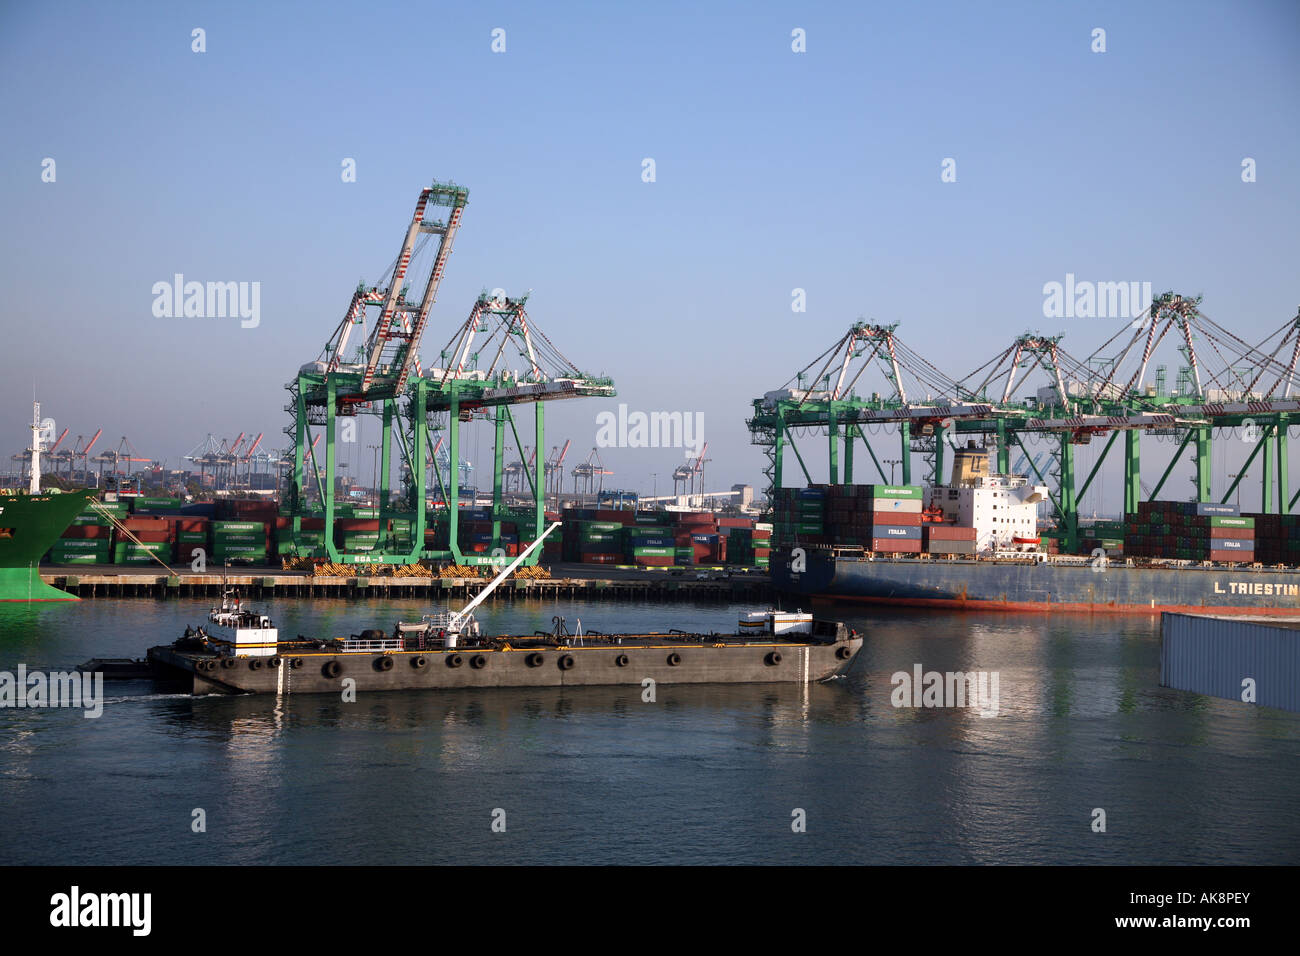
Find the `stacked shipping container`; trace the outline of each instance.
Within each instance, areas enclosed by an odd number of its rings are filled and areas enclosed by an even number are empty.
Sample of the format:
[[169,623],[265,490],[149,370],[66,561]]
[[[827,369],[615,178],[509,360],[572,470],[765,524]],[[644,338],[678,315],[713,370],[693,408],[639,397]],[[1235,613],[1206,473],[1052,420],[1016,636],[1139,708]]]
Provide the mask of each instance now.
[[1253,562],[1255,558],[1255,520],[1241,515],[1237,506],[1224,504],[1162,501],[1141,502],[1136,514],[1129,516],[1123,543],[1123,554],[1134,557],[1235,562]]
[[774,508],[774,538],[783,548],[802,543],[860,547],[868,551],[892,554],[917,554],[923,551],[938,554],[973,554],[975,550],[975,532],[973,528],[959,528],[953,525],[926,522],[923,507],[923,491],[921,486],[867,484],[863,485],[815,485],[805,488],[780,489]]

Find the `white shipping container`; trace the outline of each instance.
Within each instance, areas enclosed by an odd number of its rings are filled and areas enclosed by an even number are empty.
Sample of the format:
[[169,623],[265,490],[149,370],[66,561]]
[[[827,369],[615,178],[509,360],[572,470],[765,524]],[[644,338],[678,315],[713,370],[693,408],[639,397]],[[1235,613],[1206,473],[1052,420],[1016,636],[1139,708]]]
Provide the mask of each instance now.
[[875,498],[871,501],[874,512],[909,513],[920,513],[922,509],[922,499]]

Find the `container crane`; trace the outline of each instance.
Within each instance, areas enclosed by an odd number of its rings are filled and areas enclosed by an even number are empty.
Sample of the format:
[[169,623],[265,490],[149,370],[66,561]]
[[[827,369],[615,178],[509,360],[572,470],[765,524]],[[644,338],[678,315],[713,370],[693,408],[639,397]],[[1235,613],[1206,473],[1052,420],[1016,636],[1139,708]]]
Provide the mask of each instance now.
[[99,428],[87,443],[83,444],[82,436],[78,437],[77,443],[73,450],[72,463],[69,474],[71,478],[75,469],[75,463],[79,458],[81,462],[81,472],[85,481],[90,481],[89,456],[90,452],[102,435],[103,429]]
[[[597,447],[594,447],[586,460],[573,468],[571,472],[574,479],[574,492],[589,495],[603,491],[603,478],[615,474],[612,470],[606,468],[601,461]],[[580,493],[579,486],[581,482],[585,488]]]
[[686,463],[677,467],[673,472],[674,490],[674,495],[689,494],[694,495],[696,478],[699,478],[701,492],[704,488],[704,464],[711,460],[705,457],[709,443],[705,442],[697,456],[688,459]]
[[505,492],[522,493],[524,487],[527,474],[532,470],[536,455],[536,449],[524,445],[522,457],[506,465],[503,470]]
[[[584,374],[557,350],[523,310],[527,296],[513,299],[499,292],[482,294],[433,367],[422,369],[417,352],[469,196],[466,187],[437,182],[422,190],[396,260],[377,286],[356,286],[344,316],[315,362],[304,364],[288,385],[295,457],[284,498],[296,532],[309,509],[301,493],[312,428],[322,427],[326,437],[322,497],[326,530],[324,548],[316,555],[337,563],[411,563],[428,558],[464,564],[485,563],[486,556],[462,553],[459,542],[459,508],[449,508],[447,546],[434,551],[426,547],[428,461],[434,458],[434,422],[447,415],[447,481],[434,469],[445,501],[456,503],[461,485],[460,433],[463,423],[494,416],[493,475],[493,514],[502,514],[505,431],[515,432],[515,448],[522,448],[509,406],[534,405],[537,449],[544,449],[543,406],[546,401],[615,394],[611,380]],[[380,441],[380,520],[400,515],[410,520],[412,547],[395,553],[386,542],[370,553],[341,552],[336,545],[334,490],[336,421],[363,412],[383,417]],[[534,453],[531,470],[523,469],[534,495],[536,534],[544,529],[544,469],[540,454]],[[393,497],[387,486],[393,454],[402,456],[406,494]],[[430,219],[432,208],[448,207],[446,222]],[[372,331],[365,337],[368,310],[379,310]],[[427,275],[418,301],[407,293],[419,287],[421,274]],[[354,350],[358,329],[366,344]]]
[[[890,483],[863,430],[898,429],[903,484],[912,484],[912,451],[931,455],[934,480],[942,480],[947,442],[976,435],[995,446],[999,473],[1009,473],[1011,448],[1019,444],[1023,460],[1042,484],[1049,486],[1067,549],[1077,544],[1079,506],[1112,446],[1123,436],[1124,511],[1132,514],[1142,500],[1156,499],[1186,448],[1194,444],[1196,501],[1211,502],[1211,443],[1214,430],[1249,428],[1255,431],[1250,453],[1220,501],[1227,502],[1257,456],[1263,455],[1263,511],[1289,512],[1300,499],[1300,490],[1292,496],[1287,467],[1287,430],[1300,414],[1300,401],[1292,397],[1300,386],[1300,313],[1255,346],[1204,314],[1200,298],[1166,292],[1084,359],[1074,358],[1063,346],[1063,337],[1028,332],[962,380],[949,377],[897,337],[894,327],[859,323],[787,383],[753,402],[754,414],[748,421],[753,443],[766,449],[769,501],[783,482],[783,452],[792,450],[805,480],[813,481],[795,436],[823,432],[828,438],[829,483],[834,484],[853,482],[853,448],[865,446],[883,483]],[[1183,438],[1162,477],[1150,488],[1140,477],[1140,440],[1142,433]],[[1168,392],[1164,365],[1157,365],[1154,383],[1146,380],[1162,342],[1174,346],[1183,360],[1176,387]],[[1075,446],[1109,435],[1082,484],[1076,489]],[[1053,444],[1051,482],[1022,443],[1022,436],[1037,434]],[[863,399],[854,391],[870,362],[882,372],[886,387]],[[1041,373],[1048,382],[1029,399],[1016,401],[1012,392],[1032,373]]]
[[552,449],[552,456],[546,463],[545,467],[547,483],[547,493],[558,498],[562,492],[563,476],[563,462],[571,445],[571,440],[566,440],[562,449]]

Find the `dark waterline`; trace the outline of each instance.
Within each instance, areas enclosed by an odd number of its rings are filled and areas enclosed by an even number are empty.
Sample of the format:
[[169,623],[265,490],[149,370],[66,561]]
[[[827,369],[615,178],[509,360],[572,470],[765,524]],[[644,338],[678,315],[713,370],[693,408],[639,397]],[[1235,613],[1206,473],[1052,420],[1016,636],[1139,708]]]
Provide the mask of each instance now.
[[[1300,859],[1300,716],[1158,688],[1159,623],[1148,619],[840,612],[869,640],[848,678],[819,686],[658,687],[656,703],[642,702],[640,687],[362,694],[356,704],[325,696],[197,699],[151,695],[145,685],[108,683],[104,716],[93,720],[69,710],[0,710],[0,864],[210,863],[246,865],[288,863],[1295,863]],[[137,656],[202,619],[207,601],[102,600],[63,605],[0,606],[0,670],[64,670],[92,656]],[[599,629],[733,629],[740,608],[715,605],[521,602],[489,605],[478,615],[487,630],[549,630],[555,613]],[[974,710],[894,708],[890,676],[920,663],[926,671],[997,671],[1000,691],[998,716],[981,717]],[[285,601],[265,604],[284,634],[334,635],[419,616],[411,602]],[[790,829],[794,810],[806,811],[807,833]],[[206,833],[190,830],[196,808],[206,811]],[[1106,812],[1106,833],[1092,832],[1095,807]],[[506,833],[491,831],[496,809],[505,810]]]

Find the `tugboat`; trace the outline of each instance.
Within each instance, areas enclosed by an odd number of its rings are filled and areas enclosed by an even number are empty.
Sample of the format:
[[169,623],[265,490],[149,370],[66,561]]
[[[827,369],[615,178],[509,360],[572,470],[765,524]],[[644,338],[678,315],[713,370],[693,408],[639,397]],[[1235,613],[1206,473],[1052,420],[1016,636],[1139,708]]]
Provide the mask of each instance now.
[[568,627],[564,617],[553,618],[553,631],[521,635],[484,635],[472,612],[561,524],[555,522],[464,608],[427,614],[415,623],[397,623],[391,635],[374,627],[345,639],[280,639],[269,617],[244,609],[230,592],[208,617],[216,633],[190,628],[173,644],[150,648],[147,655],[156,678],[185,686],[192,694],[288,693],[338,693],[351,678],[357,691],[502,687],[640,685],[648,678],[661,683],[738,683],[822,681],[846,671],[861,648],[864,639],[842,623],[814,619],[812,615],[762,611],[747,616],[740,634],[698,633],[675,629],[645,633],[607,633]]

